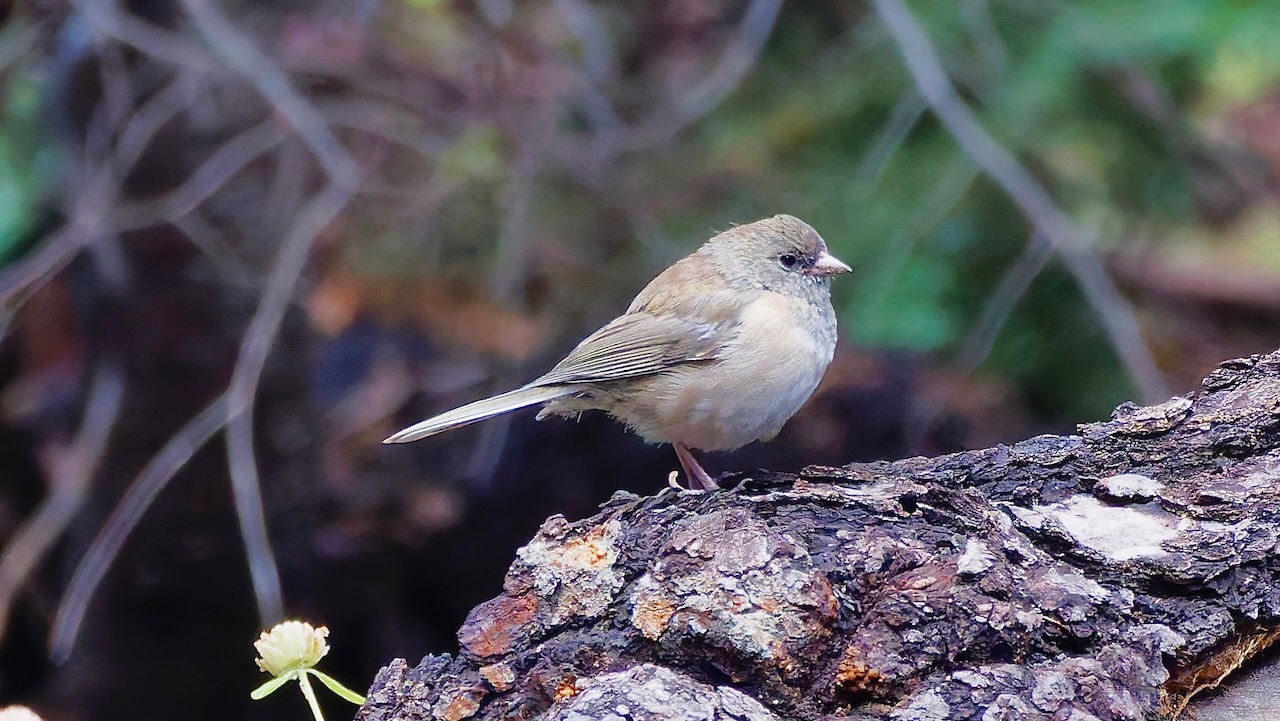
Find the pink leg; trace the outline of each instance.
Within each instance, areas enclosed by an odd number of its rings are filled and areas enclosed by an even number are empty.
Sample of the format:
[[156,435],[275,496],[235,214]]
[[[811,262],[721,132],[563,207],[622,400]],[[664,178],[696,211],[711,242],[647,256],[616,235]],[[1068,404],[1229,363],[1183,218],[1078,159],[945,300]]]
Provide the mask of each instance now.
[[680,443],[673,443],[674,447],[682,467],[689,480],[691,489],[696,488],[706,490],[717,489],[718,485],[701,466],[692,454],[688,447]]

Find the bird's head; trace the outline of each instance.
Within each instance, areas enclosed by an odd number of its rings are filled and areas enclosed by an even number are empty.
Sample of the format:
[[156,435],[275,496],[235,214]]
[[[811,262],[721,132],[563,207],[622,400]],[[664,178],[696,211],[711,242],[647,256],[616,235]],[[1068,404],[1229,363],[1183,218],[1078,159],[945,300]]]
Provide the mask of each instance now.
[[821,236],[808,224],[793,216],[782,214],[730,229],[709,240],[704,250],[713,256],[726,275],[743,279],[756,286],[789,294],[809,296],[815,287],[828,290],[831,276],[851,271],[849,266],[832,255]]

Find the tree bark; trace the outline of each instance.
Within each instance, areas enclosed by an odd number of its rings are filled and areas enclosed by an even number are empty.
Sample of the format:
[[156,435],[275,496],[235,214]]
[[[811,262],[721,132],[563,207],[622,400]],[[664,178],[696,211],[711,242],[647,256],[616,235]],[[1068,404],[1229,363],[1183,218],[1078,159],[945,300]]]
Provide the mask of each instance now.
[[820,719],[1150,719],[1177,716],[1194,693],[1214,685],[1280,636],[1280,364],[1279,353],[1224,362],[1193,396],[1150,407],[1122,404],[1109,421],[1081,426],[1078,435],[1037,437],[1015,444],[939,457],[805,469],[798,475],[754,474],[712,493],[666,491],[649,498],[619,492],[595,517],[576,522],[553,516],[517,554],[501,595],[476,607],[459,632],[460,655],[427,657],[415,668],[398,659],[380,672],[357,719]]

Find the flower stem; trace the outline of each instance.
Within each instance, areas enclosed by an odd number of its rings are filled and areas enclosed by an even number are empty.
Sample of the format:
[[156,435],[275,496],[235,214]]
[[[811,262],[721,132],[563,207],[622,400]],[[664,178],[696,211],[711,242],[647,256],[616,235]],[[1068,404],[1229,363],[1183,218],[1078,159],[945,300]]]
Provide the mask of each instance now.
[[298,673],[298,679],[302,692],[308,703],[314,716],[316,721],[325,721],[318,703],[318,700],[311,685],[306,671],[303,670]]

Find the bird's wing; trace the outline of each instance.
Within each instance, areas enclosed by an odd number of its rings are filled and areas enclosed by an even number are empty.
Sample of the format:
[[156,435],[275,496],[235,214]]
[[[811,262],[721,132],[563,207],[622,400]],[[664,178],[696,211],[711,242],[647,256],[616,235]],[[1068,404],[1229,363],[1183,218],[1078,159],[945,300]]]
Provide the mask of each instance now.
[[536,386],[589,383],[650,375],[679,365],[714,361],[733,332],[735,322],[685,318],[674,315],[657,315],[642,312],[624,314],[586,338],[550,371],[527,385]]

